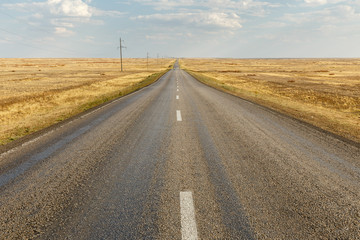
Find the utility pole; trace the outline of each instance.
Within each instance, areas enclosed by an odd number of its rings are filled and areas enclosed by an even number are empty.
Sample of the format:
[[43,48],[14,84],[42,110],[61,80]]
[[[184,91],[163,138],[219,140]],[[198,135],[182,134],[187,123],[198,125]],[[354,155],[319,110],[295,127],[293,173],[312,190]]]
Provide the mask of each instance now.
[[120,37],[120,48],[119,46],[120,50],[120,55],[121,69],[121,73],[123,71],[123,67],[122,54],[122,49],[127,47],[122,46],[122,43],[123,41]]
[[149,53],[147,51],[147,71],[148,69],[148,65]]

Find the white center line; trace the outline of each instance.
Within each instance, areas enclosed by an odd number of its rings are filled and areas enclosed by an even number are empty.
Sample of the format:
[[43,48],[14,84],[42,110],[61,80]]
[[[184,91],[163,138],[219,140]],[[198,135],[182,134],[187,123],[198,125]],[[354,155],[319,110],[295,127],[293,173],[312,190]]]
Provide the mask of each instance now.
[[179,95],[176,95],[176,99],[179,100]]
[[179,89],[176,90],[179,92]]
[[182,121],[181,112],[180,110],[177,110],[177,121]]
[[192,192],[187,191],[189,192],[180,192],[180,205],[181,221],[181,225],[182,239],[185,240],[191,239],[193,240],[198,239],[198,236],[196,223],[195,216],[195,211],[193,201]]

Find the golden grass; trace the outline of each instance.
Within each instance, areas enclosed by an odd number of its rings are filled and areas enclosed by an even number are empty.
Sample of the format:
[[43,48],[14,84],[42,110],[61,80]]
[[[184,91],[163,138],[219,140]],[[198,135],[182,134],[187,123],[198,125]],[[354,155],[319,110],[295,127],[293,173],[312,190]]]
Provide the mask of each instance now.
[[292,116],[352,140],[360,142],[360,59],[182,59],[180,62],[181,66],[198,79],[210,85],[249,100],[256,102]]
[[124,72],[120,71],[120,59],[0,59],[0,144],[4,144],[30,133],[51,125],[106,101],[136,90],[154,81],[175,61],[171,59],[149,59],[149,65],[145,59],[123,59]]

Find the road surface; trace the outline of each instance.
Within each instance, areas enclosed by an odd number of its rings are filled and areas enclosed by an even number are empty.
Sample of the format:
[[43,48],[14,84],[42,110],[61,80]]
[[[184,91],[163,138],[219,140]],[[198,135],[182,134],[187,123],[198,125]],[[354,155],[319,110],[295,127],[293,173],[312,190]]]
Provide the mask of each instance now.
[[0,156],[0,239],[236,239],[360,239],[360,149],[358,144],[349,142],[266,108],[205,86],[176,66],[153,85],[72,119],[48,130],[16,147],[4,151]]

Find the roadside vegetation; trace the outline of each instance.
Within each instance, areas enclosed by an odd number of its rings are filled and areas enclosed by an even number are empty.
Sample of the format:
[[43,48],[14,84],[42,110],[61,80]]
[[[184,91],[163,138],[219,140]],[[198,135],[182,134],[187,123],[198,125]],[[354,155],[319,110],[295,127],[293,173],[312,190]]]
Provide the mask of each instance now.
[[120,72],[120,64],[118,59],[0,59],[0,144],[2,145],[63,120],[108,101],[135,91],[154,82],[170,69],[174,63],[174,59],[148,59],[123,59],[124,72]]
[[200,81],[211,86],[279,111],[349,139],[360,142],[360,59],[181,59],[180,66]]

